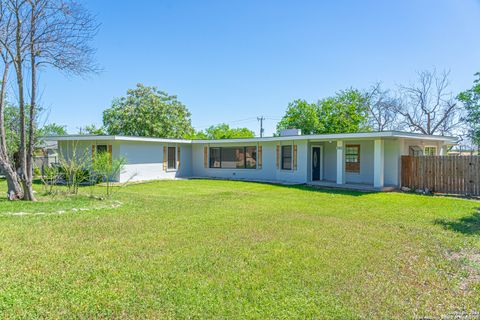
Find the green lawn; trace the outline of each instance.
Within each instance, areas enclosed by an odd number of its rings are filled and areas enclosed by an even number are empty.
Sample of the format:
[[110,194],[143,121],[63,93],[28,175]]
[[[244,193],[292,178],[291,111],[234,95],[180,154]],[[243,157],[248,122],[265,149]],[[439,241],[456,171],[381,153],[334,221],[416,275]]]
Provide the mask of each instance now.
[[[480,311],[480,202],[457,199],[394,193],[366,193],[322,191],[303,187],[290,187],[240,182],[194,180],[190,181],[166,181],[134,185],[118,190],[110,201],[87,198],[88,188],[81,191],[86,196],[49,198],[42,196],[38,185],[39,203],[10,203],[0,198],[0,318],[259,318],[404,318],[445,315],[457,310]],[[6,190],[5,182],[0,180],[0,192],[3,198]]]

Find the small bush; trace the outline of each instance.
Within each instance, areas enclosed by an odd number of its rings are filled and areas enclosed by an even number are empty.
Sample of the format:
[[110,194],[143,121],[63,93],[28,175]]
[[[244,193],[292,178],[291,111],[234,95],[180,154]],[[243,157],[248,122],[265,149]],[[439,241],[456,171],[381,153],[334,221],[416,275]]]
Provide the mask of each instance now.
[[[89,165],[89,154],[87,150],[83,150],[83,152],[78,152],[76,142],[72,146],[72,151],[71,155],[67,156],[61,155],[59,163],[61,175],[65,182],[69,193],[76,194],[78,193],[78,189],[81,183],[89,181],[90,174]],[[68,149],[64,151],[68,154]]]
[[56,165],[51,165],[53,166],[48,166],[44,167],[43,172],[41,176],[41,180],[44,186],[44,189],[47,193],[52,194],[55,186],[57,185],[62,176],[60,169],[61,168]]
[[111,153],[104,152],[96,155],[93,162],[93,173],[97,176],[98,180],[105,182],[106,188],[106,193],[107,197],[111,195],[112,187],[112,182],[116,181],[117,178],[124,166],[126,162],[124,158],[112,159]]

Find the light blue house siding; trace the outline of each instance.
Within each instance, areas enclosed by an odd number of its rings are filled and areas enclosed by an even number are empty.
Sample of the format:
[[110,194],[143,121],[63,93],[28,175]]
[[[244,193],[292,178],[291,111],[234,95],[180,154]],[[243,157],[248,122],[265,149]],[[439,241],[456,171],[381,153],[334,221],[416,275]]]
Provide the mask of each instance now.
[[[278,143],[273,142],[255,143],[236,143],[220,144],[216,143],[208,144],[193,144],[192,154],[193,174],[194,177],[204,177],[226,179],[261,180],[266,181],[275,181],[301,183],[307,182],[307,152],[308,145],[307,141],[296,141],[295,144],[297,147],[297,170],[284,170],[277,168],[276,157],[276,146],[291,145],[293,148],[294,142],[286,140]],[[262,146],[262,167],[255,169],[225,169],[204,167],[204,147],[244,147],[253,146],[258,148],[259,144]]]
[[[191,161],[192,157],[191,152],[192,149],[190,144],[170,143],[160,144],[156,142],[143,142],[127,141],[121,143],[119,153],[121,157],[125,158],[127,164],[120,175],[120,181],[139,181],[148,180],[173,179],[183,177],[188,177],[192,175],[192,168]],[[179,167],[172,169],[164,169],[164,145],[167,149],[169,147],[180,148],[180,156]],[[176,150],[174,155],[179,156]]]
[[401,155],[408,155],[408,149],[403,153],[401,149],[400,139],[396,140],[386,140],[384,143],[384,171],[385,175],[384,177],[385,181],[385,185],[395,186],[399,186],[400,182]]
[[[113,136],[75,136],[57,137],[49,139],[58,141],[59,153],[65,157],[71,157],[75,147],[78,156],[83,155],[87,158],[93,158],[92,151],[99,146],[108,146],[114,158],[123,157],[127,163],[117,179],[122,182],[164,179],[189,178],[209,178],[298,183],[312,183],[312,150],[316,147],[321,149],[321,166],[320,177],[322,181],[339,184],[360,184],[372,186],[389,186],[400,187],[401,155],[408,155],[412,149],[421,150],[427,147],[433,147],[436,154],[445,154],[446,146],[453,144],[456,139],[448,137],[429,136],[396,132],[383,132],[381,133],[345,134],[260,138],[229,140],[200,141]],[[232,169],[210,168],[209,163],[210,148],[227,147],[255,147],[257,151],[262,146],[261,165],[253,169]],[[296,146],[296,167],[291,170],[281,170],[281,158],[277,159],[277,147],[279,151],[283,146]],[[345,161],[345,151],[348,145],[359,145],[359,172],[347,172]],[[169,147],[175,150],[174,156],[175,168],[166,168],[167,154],[163,154]]]

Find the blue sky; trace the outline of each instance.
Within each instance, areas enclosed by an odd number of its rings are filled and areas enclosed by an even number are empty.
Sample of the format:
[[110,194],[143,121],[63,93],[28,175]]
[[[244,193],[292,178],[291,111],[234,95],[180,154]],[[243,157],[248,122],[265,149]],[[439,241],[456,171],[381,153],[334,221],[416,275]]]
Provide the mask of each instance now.
[[45,70],[41,76],[42,104],[49,110],[47,121],[66,125],[70,133],[78,132],[78,128],[92,123],[100,125],[103,110],[109,107],[113,98],[123,94],[138,83],[155,86],[177,96],[191,111],[193,125],[198,129],[222,122],[237,126],[245,126],[258,133],[257,116],[263,115],[267,118],[265,125],[267,136],[272,134],[288,103],[297,97],[313,101],[347,87],[366,88],[380,80],[387,88],[414,80],[417,71],[434,68],[451,70],[452,90],[456,92],[471,86],[474,72],[480,71],[480,0],[448,0],[356,1],[352,0],[324,1],[221,1],[139,0],[135,1],[89,0],[84,3],[97,16],[102,28],[93,44],[97,49],[97,60],[103,69],[102,73],[84,78],[67,77],[53,70]]

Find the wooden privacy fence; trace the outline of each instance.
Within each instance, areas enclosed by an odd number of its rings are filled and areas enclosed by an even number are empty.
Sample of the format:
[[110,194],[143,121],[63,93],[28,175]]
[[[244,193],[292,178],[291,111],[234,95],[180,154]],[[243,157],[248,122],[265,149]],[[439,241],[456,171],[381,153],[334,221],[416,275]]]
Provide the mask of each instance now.
[[480,196],[480,156],[402,156],[401,179],[402,187],[407,187],[412,189],[429,190],[436,193],[442,193]]

